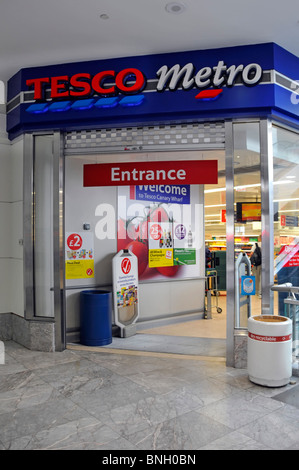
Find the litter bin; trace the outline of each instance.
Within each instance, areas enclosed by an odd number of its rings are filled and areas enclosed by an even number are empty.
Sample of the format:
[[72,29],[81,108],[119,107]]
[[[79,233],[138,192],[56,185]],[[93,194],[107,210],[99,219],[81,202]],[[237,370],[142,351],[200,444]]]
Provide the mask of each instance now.
[[80,343],[89,346],[100,346],[110,344],[112,341],[112,294],[110,291],[102,290],[87,290],[85,291],[81,291],[80,296]]
[[260,315],[258,316],[249,317],[248,322],[248,350],[247,359],[248,373],[250,381],[260,385],[271,387],[277,387],[285,385],[289,382],[292,375],[292,324],[291,320],[283,316],[271,315]]

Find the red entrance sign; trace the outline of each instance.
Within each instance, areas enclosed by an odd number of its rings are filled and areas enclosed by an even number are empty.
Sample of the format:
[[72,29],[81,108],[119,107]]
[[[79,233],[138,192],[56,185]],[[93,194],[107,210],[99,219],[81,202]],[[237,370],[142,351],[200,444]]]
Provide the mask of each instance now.
[[202,160],[198,161],[173,161],[124,163],[104,164],[88,164],[84,165],[83,174],[83,183],[84,187],[99,186],[158,185],[210,184],[217,184],[218,180],[218,175],[217,160]]

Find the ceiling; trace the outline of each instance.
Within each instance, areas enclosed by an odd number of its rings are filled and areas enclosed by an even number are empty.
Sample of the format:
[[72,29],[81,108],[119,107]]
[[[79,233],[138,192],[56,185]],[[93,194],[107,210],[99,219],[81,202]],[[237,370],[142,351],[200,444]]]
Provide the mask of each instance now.
[[6,0],[0,0],[0,80],[5,81],[17,72],[20,68],[69,62],[200,49],[270,42],[275,42],[299,57],[299,21],[298,0],[252,0],[248,2],[237,0],[177,0],[186,7],[181,13],[168,13],[165,8],[172,0]]

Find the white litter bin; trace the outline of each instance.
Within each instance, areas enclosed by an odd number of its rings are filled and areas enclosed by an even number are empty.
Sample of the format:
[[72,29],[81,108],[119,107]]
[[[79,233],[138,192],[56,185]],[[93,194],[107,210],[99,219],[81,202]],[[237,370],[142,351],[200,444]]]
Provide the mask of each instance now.
[[285,385],[289,382],[292,375],[292,323],[290,319],[282,316],[272,315],[260,315],[248,318],[248,348],[247,359],[248,373],[250,381],[260,385],[271,387],[277,387]]

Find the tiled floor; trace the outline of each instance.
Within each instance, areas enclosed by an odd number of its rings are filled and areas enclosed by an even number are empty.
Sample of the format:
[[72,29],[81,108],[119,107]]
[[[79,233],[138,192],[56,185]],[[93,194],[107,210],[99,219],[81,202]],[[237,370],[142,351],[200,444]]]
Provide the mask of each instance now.
[[13,342],[6,342],[5,347],[5,364],[0,366],[0,449],[58,449],[155,450],[253,449],[299,449],[299,408],[272,397],[297,387],[293,384],[274,389],[257,386],[249,381],[246,371],[226,367],[224,358],[134,351],[124,351],[117,349],[75,347],[62,352],[50,353],[32,352]]

